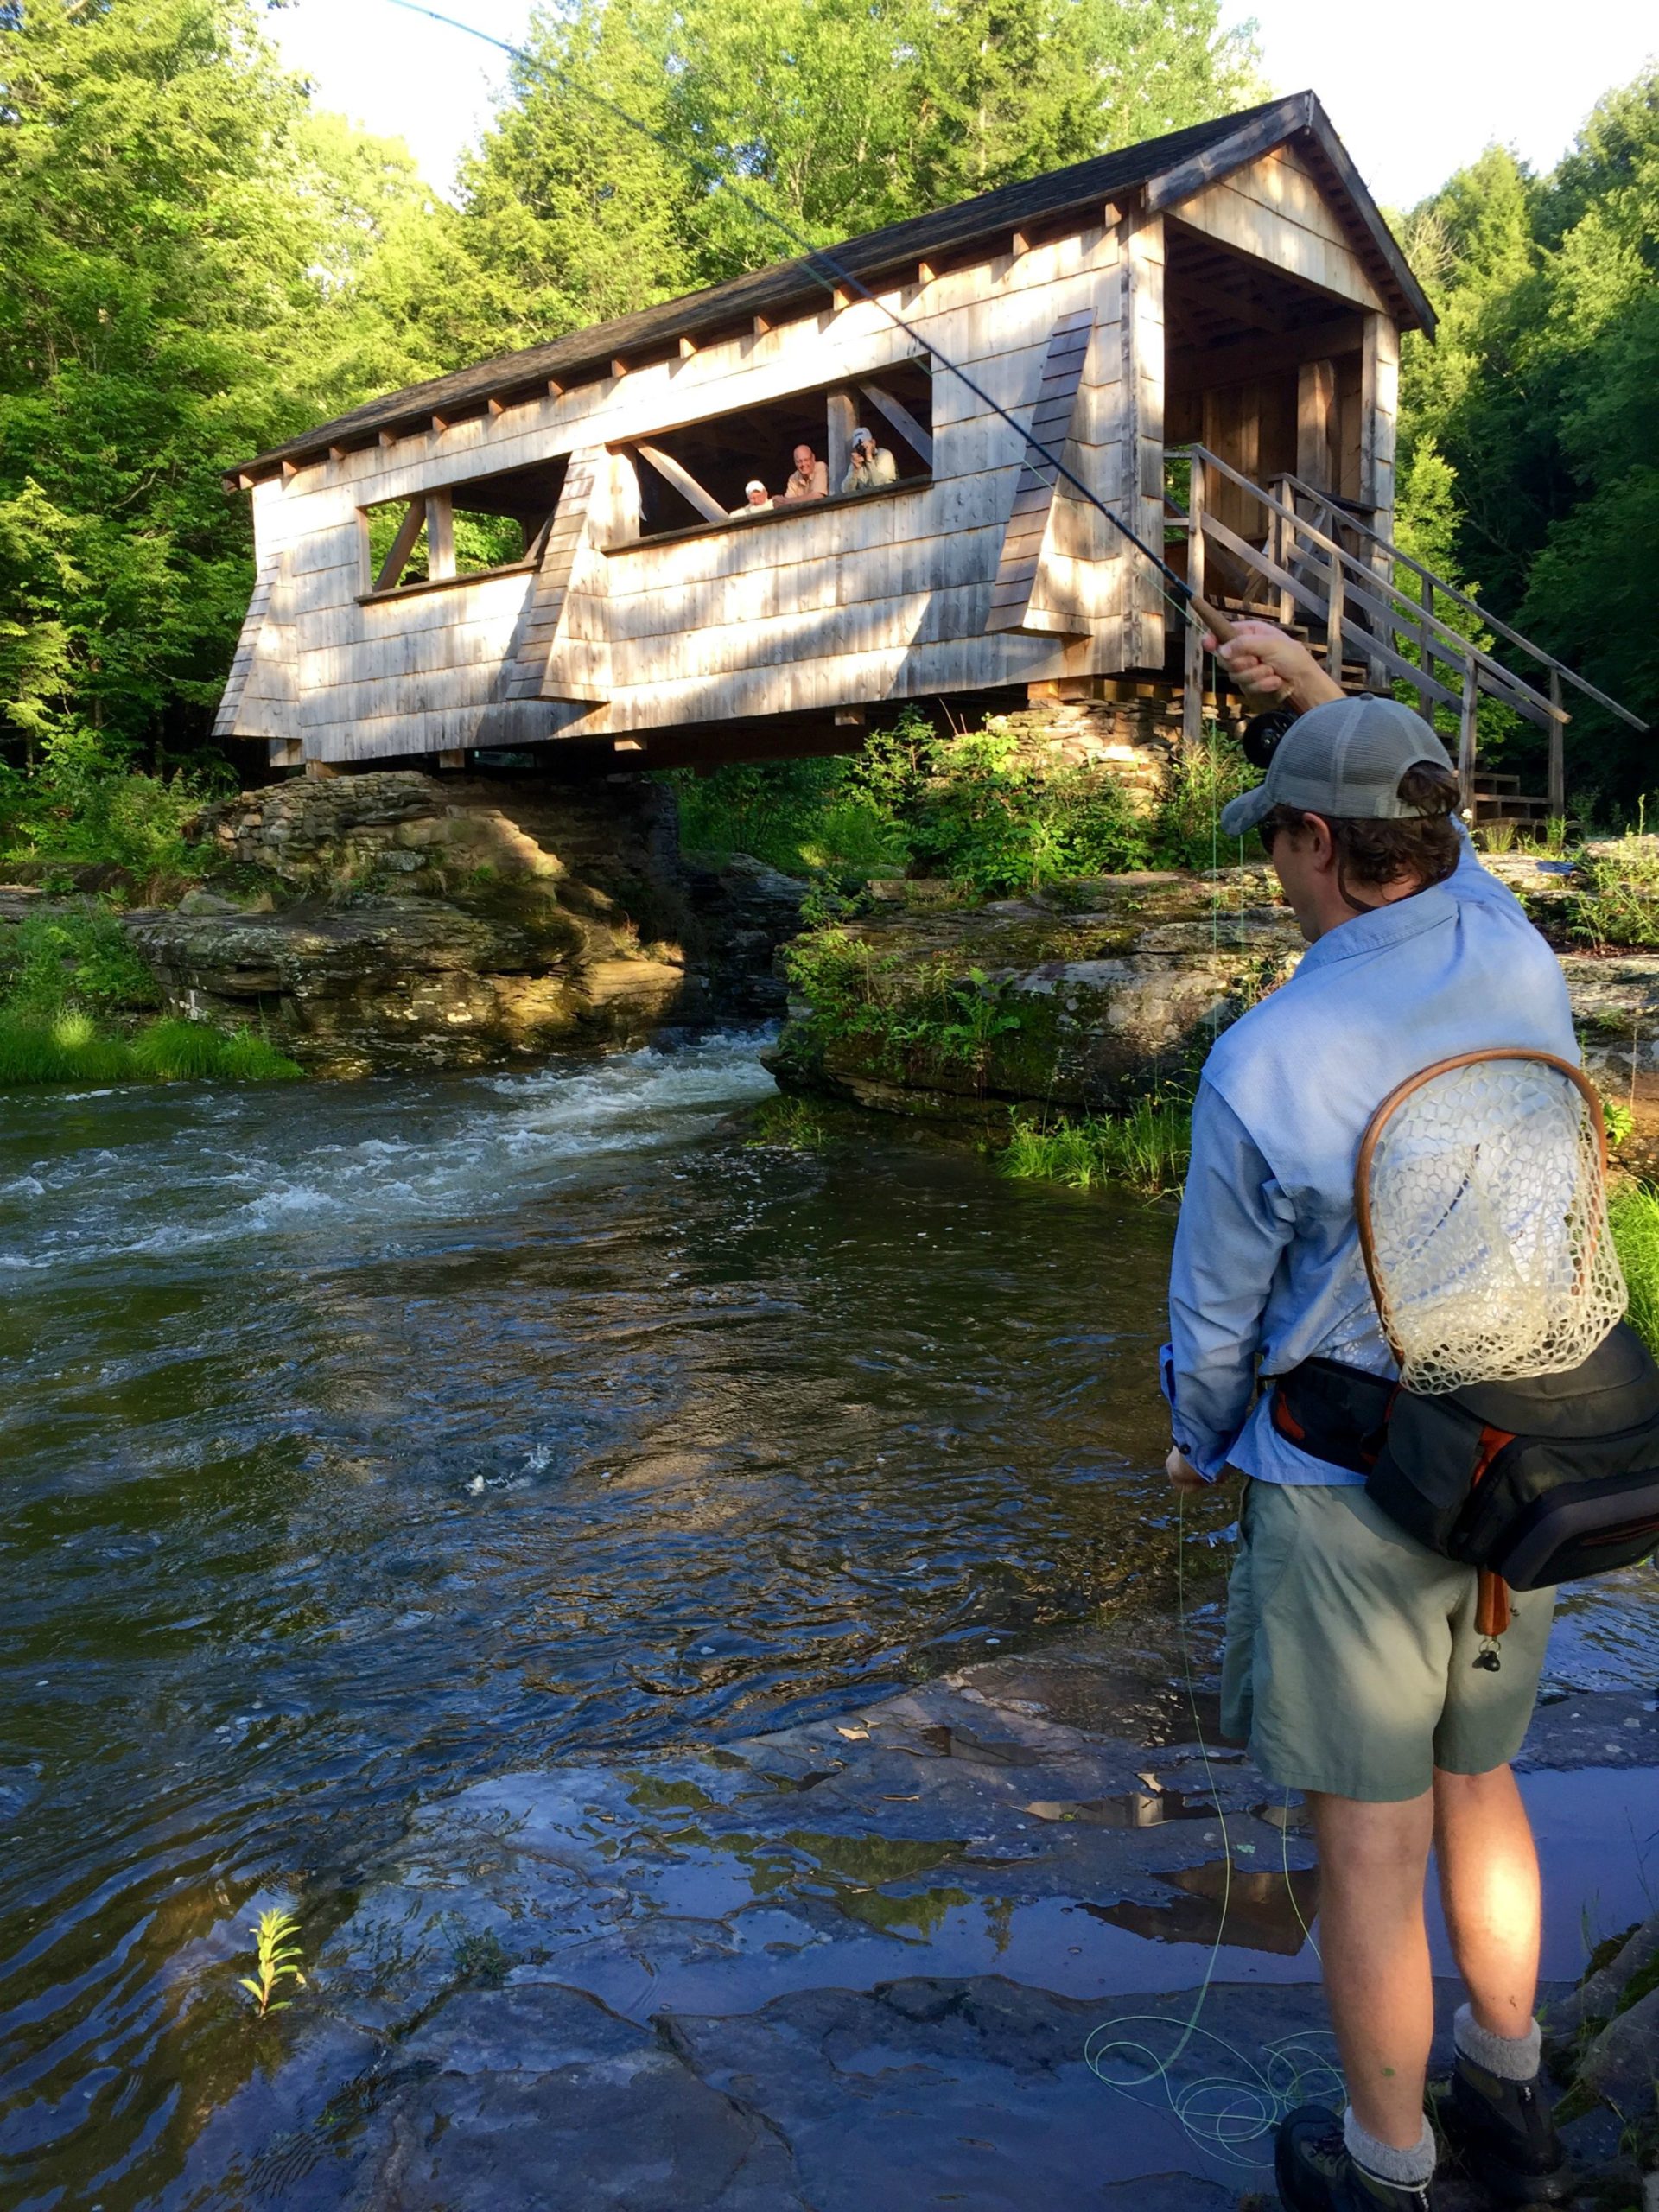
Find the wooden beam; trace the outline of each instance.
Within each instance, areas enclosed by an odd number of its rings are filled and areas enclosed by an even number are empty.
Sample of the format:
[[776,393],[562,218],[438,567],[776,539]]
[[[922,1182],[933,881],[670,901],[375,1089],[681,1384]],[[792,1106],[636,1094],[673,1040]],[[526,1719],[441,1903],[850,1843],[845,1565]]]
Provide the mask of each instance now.
[[640,740],[631,738],[618,738],[613,741],[613,750],[618,753],[643,753],[645,748],[644,743]]
[[753,317],[753,337],[758,340],[770,334],[775,327],[772,321],[765,316],[758,314]]
[[243,492],[251,492],[258,480],[245,471],[238,475],[237,481],[238,488]]
[[435,582],[453,578],[456,574],[452,495],[447,489],[428,493],[425,502],[427,529],[429,580]]
[[1336,456],[1333,437],[1337,411],[1335,363],[1329,358],[1301,363],[1298,370],[1297,474],[1318,491],[1329,492],[1334,488]]
[[328,449],[328,457],[330,461],[337,464],[345,461],[347,457],[347,449],[339,445],[331,445]]
[[1305,92],[1278,100],[1255,121],[1147,182],[1144,203],[1149,213],[1171,208],[1260,157],[1309,124],[1312,96]]
[[492,419],[498,418],[506,411],[505,404],[498,397],[491,397],[487,402],[487,413]]
[[[1311,359],[1336,357],[1359,350],[1363,337],[1363,317],[1357,312],[1281,331],[1275,335],[1240,334],[1206,342],[1196,360],[1180,365],[1186,373],[1180,381],[1185,389],[1248,380],[1298,368]],[[1186,287],[1187,280],[1178,266],[1167,285],[1166,309]]]
[[378,434],[378,445],[382,450],[387,450],[393,447],[397,442],[395,434],[389,429],[382,429]]
[[395,588],[426,520],[426,503],[423,498],[417,497],[410,500],[401,524],[372,588],[377,592]]
[[925,286],[934,283],[938,273],[937,265],[924,259],[918,262],[917,268],[917,282],[919,286]]
[[859,390],[892,427],[912,446],[931,473],[933,466],[933,442],[931,435],[900,402],[873,383],[860,381]]
[[284,485],[291,482],[299,472],[297,465],[291,461],[284,461],[282,464],[282,474]]
[[1031,244],[1028,233],[1016,228],[1012,234],[1010,245],[1011,254],[1016,259],[1022,257],[1031,250]]
[[708,520],[715,522],[728,520],[728,511],[672,456],[652,444],[640,443],[632,449]]
[[836,726],[862,728],[867,726],[867,712],[862,707],[844,707],[835,710],[834,719]]
[[449,420],[440,413],[435,412],[430,416],[430,427],[433,433],[439,435],[443,435],[450,426]]
[[840,493],[849,462],[852,433],[857,423],[854,402],[849,392],[841,391],[830,394],[827,399],[827,465],[830,492],[833,494]]
[[611,362],[611,373],[613,378],[621,378],[630,372],[630,364],[621,356],[613,356]]
[[699,349],[695,342],[688,337],[682,335],[677,341],[679,359],[686,360],[693,357]]
[[564,396],[566,386],[556,378],[548,378],[546,385],[547,395],[551,398],[557,399]]
[[850,306],[859,296],[848,289],[838,284],[832,289],[832,302],[835,311],[841,311]]
[[1564,763],[1564,727],[1566,720],[1560,676],[1555,669],[1550,669],[1548,680],[1550,702],[1554,715],[1548,736],[1548,817],[1564,821],[1567,814]]
[[1459,734],[1458,770],[1465,805],[1472,806],[1477,753],[1477,711],[1479,689],[1478,669],[1471,659],[1465,664],[1459,708]]

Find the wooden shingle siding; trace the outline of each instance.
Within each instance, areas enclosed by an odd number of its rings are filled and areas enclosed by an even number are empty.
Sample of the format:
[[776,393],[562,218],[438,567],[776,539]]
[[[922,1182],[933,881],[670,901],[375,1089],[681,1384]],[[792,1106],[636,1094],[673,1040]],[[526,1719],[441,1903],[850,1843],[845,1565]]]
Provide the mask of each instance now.
[[[1103,194],[1055,226],[988,237],[977,255],[886,270],[880,298],[910,326],[898,329],[876,301],[820,297],[751,279],[630,319],[601,346],[593,332],[359,410],[288,474],[279,467],[255,484],[257,582],[221,710],[220,730],[296,745],[311,758],[346,762],[553,736],[646,735],[679,724],[829,709],[1164,666],[1167,613],[1158,576],[1104,513],[1027,449],[1034,434],[1149,547],[1163,549],[1166,252],[1255,264],[1283,297],[1329,294],[1351,321],[1356,353],[1332,361],[1329,441],[1348,474],[1384,508],[1391,498],[1397,293],[1382,245],[1355,229],[1352,195],[1300,96],[1180,141],[1142,193]],[[924,444],[894,438],[903,466],[931,447],[932,473],[864,499],[641,540],[640,449],[726,449],[779,486],[789,456],[750,444],[749,410],[811,404],[823,423],[827,392],[886,385],[916,417]],[[367,589],[365,510],[448,493],[462,508],[468,482],[564,461],[565,483],[537,564],[377,594]],[[709,302],[758,287],[772,307],[714,322]],[[1179,404],[1208,420],[1216,394],[1188,372]],[[1177,296],[1167,344],[1191,349]],[[918,363],[931,366],[931,415],[919,400]],[[1220,317],[1229,357],[1248,341]],[[673,341],[659,349],[635,340],[659,326]],[[961,210],[925,221],[950,237]],[[1041,201],[1052,179],[1015,192]]]
[[[1027,431],[1034,444],[1027,447],[1005,531],[987,626],[995,630],[1016,630],[1027,626],[1060,474],[1057,462],[1075,470],[1076,456],[1069,450],[1075,404],[1096,322],[1092,308],[1082,308],[1063,317],[1053,327]],[[1047,628],[1054,626],[1045,619],[1029,626]]]
[[533,700],[541,696],[550,649],[563,617],[579,552],[585,540],[598,469],[605,457],[592,448],[572,454],[543,559],[514,648],[505,664],[497,696],[502,701]]

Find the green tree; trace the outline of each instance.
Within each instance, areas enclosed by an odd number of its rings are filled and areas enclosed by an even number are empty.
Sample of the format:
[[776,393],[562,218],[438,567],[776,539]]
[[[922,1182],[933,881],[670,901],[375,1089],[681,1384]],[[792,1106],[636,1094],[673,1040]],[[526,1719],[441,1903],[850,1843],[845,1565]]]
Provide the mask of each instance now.
[[328,381],[318,373],[317,335],[372,259],[384,204],[409,189],[396,158],[308,112],[304,86],[277,67],[249,0],[33,0],[0,17],[0,728],[17,753],[89,731],[113,761],[135,747],[180,750],[201,741],[245,606],[250,571],[247,513],[223,492],[223,467],[314,417]]
[[[1639,713],[1659,712],[1659,658],[1645,604],[1659,551],[1659,77],[1652,71],[1600,102],[1572,152],[1548,179],[1534,179],[1506,151],[1490,149],[1409,218],[1405,241],[1442,315],[1438,344],[1408,340],[1402,365],[1400,531],[1407,547],[1481,596],[1504,617]],[[1601,797],[1629,803],[1651,775],[1635,733],[1586,701],[1569,699],[1568,788],[1580,806]],[[1518,730],[1505,740],[1506,763],[1537,772],[1541,741]]]

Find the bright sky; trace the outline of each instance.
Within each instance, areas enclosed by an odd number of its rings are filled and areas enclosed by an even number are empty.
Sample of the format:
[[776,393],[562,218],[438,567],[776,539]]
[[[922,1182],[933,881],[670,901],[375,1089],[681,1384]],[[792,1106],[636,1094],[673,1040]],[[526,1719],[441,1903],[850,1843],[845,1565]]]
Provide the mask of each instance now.
[[[1380,9],[1303,0],[1224,0],[1230,20],[1255,14],[1268,77],[1281,92],[1313,86],[1377,198],[1388,206],[1409,207],[1495,140],[1510,144],[1538,169],[1553,166],[1602,92],[1630,79],[1659,45],[1649,0],[1392,0]],[[404,137],[430,181],[447,189],[460,151],[489,116],[491,90],[503,81],[506,58],[456,31],[404,11],[387,0],[295,0],[266,20],[290,65],[313,78],[319,99],[379,133]],[[438,6],[493,35],[511,39],[523,32],[531,3],[528,0],[435,0]]]

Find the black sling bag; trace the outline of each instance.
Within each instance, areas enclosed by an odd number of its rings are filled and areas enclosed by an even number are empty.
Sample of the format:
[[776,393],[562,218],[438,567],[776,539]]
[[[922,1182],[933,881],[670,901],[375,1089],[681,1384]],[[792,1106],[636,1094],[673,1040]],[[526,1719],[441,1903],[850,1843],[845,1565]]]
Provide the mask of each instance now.
[[1564,1373],[1517,1382],[1474,1384],[1440,1396],[1417,1395],[1386,1378],[1317,1357],[1273,1380],[1272,1420],[1280,1433],[1313,1456],[1364,1476],[1367,1496],[1407,1533],[1443,1557],[1497,1576],[1516,1591],[1527,1591],[1637,1563],[1659,1544],[1659,1368],[1628,1323],[1620,1323],[1581,1366]]
[[[1659,1366],[1629,1323],[1619,1321],[1582,1363],[1565,1371],[1522,1380],[1471,1383],[1433,1396],[1329,1359],[1313,1358],[1272,1381],[1271,1419],[1280,1433],[1313,1455],[1364,1476],[1367,1495],[1397,1525],[1435,1553],[1483,1573],[1482,1629],[1496,1636],[1508,1617],[1503,1589],[1531,1590],[1640,1562],[1659,1544]],[[1541,1061],[1573,1082],[1595,1119],[1605,1177],[1605,1147],[1599,1098],[1580,1071],[1551,1055],[1510,1050],[1468,1055],[1425,1071],[1389,1095],[1368,1125],[1356,1172],[1356,1205],[1362,1249],[1379,1315],[1388,1315],[1371,1235],[1369,1173],[1378,1136],[1390,1113],[1405,1096],[1440,1073],[1489,1059]]]

